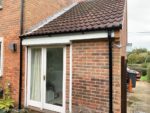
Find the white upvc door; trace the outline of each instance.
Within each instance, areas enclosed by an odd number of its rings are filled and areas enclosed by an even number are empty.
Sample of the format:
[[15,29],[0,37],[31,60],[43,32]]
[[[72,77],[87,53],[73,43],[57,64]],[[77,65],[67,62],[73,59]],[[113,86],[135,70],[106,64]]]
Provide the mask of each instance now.
[[[32,105],[30,106],[34,105],[36,107],[41,108],[42,106],[42,100],[41,95],[42,97],[42,90],[41,92],[42,86],[41,87],[42,77],[42,49],[40,48],[29,48],[28,51],[28,80],[27,84],[28,82],[28,88],[27,86],[28,90],[27,101],[27,105]],[[37,69],[38,71],[36,71]],[[35,73],[37,72],[37,74]]]
[[65,97],[66,93],[65,89],[66,85],[66,47],[32,47],[28,49],[28,83],[27,104],[28,105],[40,108],[58,112],[63,113],[65,113],[65,102],[66,98]]

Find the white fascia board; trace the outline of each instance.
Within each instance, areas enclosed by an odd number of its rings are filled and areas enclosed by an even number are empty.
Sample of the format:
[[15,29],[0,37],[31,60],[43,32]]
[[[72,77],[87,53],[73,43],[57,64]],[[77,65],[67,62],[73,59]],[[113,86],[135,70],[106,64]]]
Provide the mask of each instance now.
[[29,46],[27,45],[31,46],[29,45],[43,45],[56,44],[66,44],[70,43],[69,40],[68,40],[64,38],[60,38],[52,37],[54,38],[50,37],[39,37],[37,38],[23,39],[22,44],[23,45]]
[[[77,33],[79,34],[62,35],[56,35],[44,37],[31,37],[24,39],[23,40],[22,44],[27,46],[34,45],[45,45],[60,44],[70,44],[71,41],[81,40],[96,39],[101,39],[106,38],[108,37],[108,33],[105,31],[103,32],[93,32],[81,34]],[[114,37],[114,33],[112,33],[112,37]]]

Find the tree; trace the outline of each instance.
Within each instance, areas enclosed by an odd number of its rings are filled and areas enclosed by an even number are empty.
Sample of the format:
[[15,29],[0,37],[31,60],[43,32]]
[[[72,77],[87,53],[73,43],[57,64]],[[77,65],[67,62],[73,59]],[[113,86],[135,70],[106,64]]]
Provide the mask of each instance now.
[[133,53],[134,54],[130,54],[128,57],[128,63],[131,64],[135,64],[136,62],[136,60],[137,54]]
[[145,48],[138,48],[140,49],[136,49],[132,50],[132,53],[137,53],[138,54],[143,53],[147,53],[147,49]]
[[137,54],[136,59],[136,63],[139,64],[146,62],[145,61],[146,55],[141,54]]
[[150,81],[150,64],[147,69],[147,79],[149,83]]
[[148,49],[141,48],[139,49],[135,49],[128,53],[128,63],[131,64],[139,64],[146,63],[150,62],[150,51],[146,50]]

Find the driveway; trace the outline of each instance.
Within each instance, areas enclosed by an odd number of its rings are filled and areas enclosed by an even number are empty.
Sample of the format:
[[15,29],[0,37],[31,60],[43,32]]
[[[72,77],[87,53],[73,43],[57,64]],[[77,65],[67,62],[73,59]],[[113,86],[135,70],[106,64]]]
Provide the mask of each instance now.
[[133,93],[128,93],[127,106],[127,113],[150,113],[150,83],[139,81],[137,81],[137,84],[135,89],[133,89]]

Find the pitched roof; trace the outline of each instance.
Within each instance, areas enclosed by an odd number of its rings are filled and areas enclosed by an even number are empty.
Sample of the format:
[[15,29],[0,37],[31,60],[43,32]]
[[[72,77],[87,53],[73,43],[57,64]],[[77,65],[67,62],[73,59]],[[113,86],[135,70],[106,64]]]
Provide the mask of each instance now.
[[78,4],[60,16],[52,21],[51,21],[42,27],[35,31],[24,36],[30,36],[43,35],[52,34],[65,33],[83,31],[87,31],[103,29],[112,28],[118,27],[122,25],[124,8],[125,6],[125,0],[90,0],[86,1],[80,2]]

